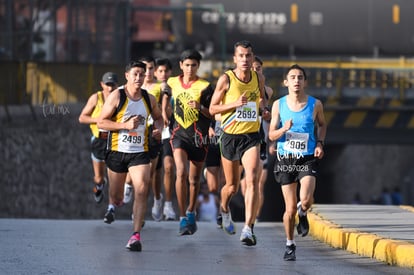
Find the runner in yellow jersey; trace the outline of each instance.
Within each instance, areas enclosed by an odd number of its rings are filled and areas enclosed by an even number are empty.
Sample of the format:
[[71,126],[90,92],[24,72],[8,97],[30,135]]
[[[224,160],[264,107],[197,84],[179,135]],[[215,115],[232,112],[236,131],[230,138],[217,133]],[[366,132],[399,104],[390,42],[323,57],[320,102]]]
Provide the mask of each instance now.
[[110,94],[105,103],[98,121],[98,126],[103,129],[110,131],[108,139],[108,150],[106,161],[108,171],[110,203],[112,203],[112,207],[108,207],[108,211],[105,215],[105,219],[114,221],[115,207],[123,204],[124,189],[124,185],[127,173],[130,175],[134,189],[133,222],[133,226],[134,232],[128,242],[126,247],[133,251],[141,251],[141,238],[140,233],[145,214],[146,208],[148,190],[150,183],[150,171],[149,138],[150,132],[148,124],[148,120],[150,115],[154,121],[154,126],[160,131],[162,131],[163,124],[161,112],[154,96],[141,89],[145,76],[146,65],[141,62],[137,62],[133,61],[126,66],[125,75],[127,83]]
[[222,164],[226,182],[221,191],[221,204],[222,226],[226,233],[235,234],[235,226],[232,220],[229,205],[231,198],[238,190],[240,183],[240,162],[244,168],[246,185],[245,196],[245,224],[240,237],[242,243],[249,246],[256,245],[256,237],[253,232],[253,226],[256,216],[258,204],[258,181],[260,142],[259,130],[260,126],[259,113],[266,104],[264,94],[264,77],[251,69],[254,58],[254,54],[250,42],[246,41],[235,42],[233,60],[235,64],[235,69],[226,71],[218,80],[211,102],[210,109],[211,115],[221,114],[221,124],[223,131],[220,141],[220,148],[222,156]]
[[[200,53],[195,50],[186,50],[181,54],[179,64],[182,71],[182,75],[174,77],[170,77],[167,82],[171,88],[173,101],[174,115],[175,120],[170,141],[173,151],[174,159],[176,167],[176,191],[180,215],[179,235],[190,235],[195,233],[197,229],[195,213],[197,198],[200,186],[200,178],[208,146],[208,131],[211,117],[208,110],[210,104],[212,92],[212,88],[209,82],[197,76],[197,72],[200,65],[201,57]],[[186,186],[189,182],[189,188]]]
[[99,204],[103,199],[103,190],[106,179],[105,172],[105,155],[108,132],[97,128],[97,118],[100,113],[105,100],[113,90],[117,88],[118,79],[116,74],[112,72],[106,72],[102,77],[100,84],[103,90],[95,93],[90,96],[79,117],[79,122],[85,124],[89,124],[92,133],[91,142],[91,156],[94,174],[94,187],[93,189],[95,201]]
[[[267,178],[268,170],[267,166],[268,160],[268,143],[269,145],[268,135],[269,125],[271,117],[270,108],[266,106],[262,113],[261,118],[261,130],[262,140],[260,148],[260,159],[261,159],[259,167],[259,194],[258,207],[256,217],[256,223],[259,219],[260,213],[264,202],[264,186],[266,182]],[[256,55],[251,69],[263,75],[263,61]],[[273,91],[271,87],[265,85],[265,96],[268,101],[272,97]],[[241,183],[241,190],[244,197],[245,186],[245,182],[243,177]]]

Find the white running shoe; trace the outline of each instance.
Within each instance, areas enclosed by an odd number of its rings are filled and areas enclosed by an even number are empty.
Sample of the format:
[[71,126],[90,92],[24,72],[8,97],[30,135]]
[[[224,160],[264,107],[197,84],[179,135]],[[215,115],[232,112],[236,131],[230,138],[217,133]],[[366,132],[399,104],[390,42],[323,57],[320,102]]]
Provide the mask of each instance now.
[[160,194],[160,199],[158,200],[156,200],[154,196],[154,203],[152,209],[152,216],[155,221],[161,221],[163,216],[162,211],[162,202],[163,198],[162,194]]
[[241,233],[240,240],[243,244],[248,246],[252,246],[256,245],[256,237],[253,233],[251,229],[252,228],[244,227]]
[[129,204],[127,203],[131,202],[133,194],[133,189],[132,185],[126,184],[125,182],[124,187],[124,194],[123,203],[125,204]]
[[225,232],[231,235],[235,234],[236,232],[235,225],[233,221],[232,220],[231,212],[229,208],[228,213],[222,212],[221,211],[222,221],[222,227]]
[[167,200],[164,204],[163,214],[166,221],[167,220],[176,220],[176,214],[172,206],[172,202],[167,202]]

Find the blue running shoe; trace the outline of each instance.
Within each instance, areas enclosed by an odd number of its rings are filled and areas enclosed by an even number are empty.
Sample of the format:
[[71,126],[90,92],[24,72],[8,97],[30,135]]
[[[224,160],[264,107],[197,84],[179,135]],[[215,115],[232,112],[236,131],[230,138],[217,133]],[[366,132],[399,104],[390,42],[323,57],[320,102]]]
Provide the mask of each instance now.
[[180,219],[179,230],[179,235],[183,236],[184,235],[191,235],[191,232],[189,228],[189,222],[187,217]]
[[188,228],[189,232],[191,235],[195,233],[197,231],[197,227],[195,213],[193,212],[188,212],[187,210],[186,214],[188,221]]
[[231,235],[235,234],[236,233],[235,226],[234,222],[232,220],[231,213],[230,209],[228,213],[221,212],[222,220],[222,227],[225,232]]

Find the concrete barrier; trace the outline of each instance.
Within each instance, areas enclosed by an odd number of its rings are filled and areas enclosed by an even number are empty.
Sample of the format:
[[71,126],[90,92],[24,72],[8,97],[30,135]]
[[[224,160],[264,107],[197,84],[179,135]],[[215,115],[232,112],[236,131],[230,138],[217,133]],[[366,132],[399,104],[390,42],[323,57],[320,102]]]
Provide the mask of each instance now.
[[[333,247],[345,250],[364,256],[377,259],[391,265],[395,265],[403,267],[414,268],[414,243],[386,238],[382,236],[375,234],[358,231],[356,228],[343,228],[340,224],[336,224],[324,218],[323,212],[308,212],[308,216],[310,227],[310,235],[317,239],[330,245]],[[409,206],[402,206],[401,208],[414,212],[414,208]],[[386,215],[383,219],[387,219]]]

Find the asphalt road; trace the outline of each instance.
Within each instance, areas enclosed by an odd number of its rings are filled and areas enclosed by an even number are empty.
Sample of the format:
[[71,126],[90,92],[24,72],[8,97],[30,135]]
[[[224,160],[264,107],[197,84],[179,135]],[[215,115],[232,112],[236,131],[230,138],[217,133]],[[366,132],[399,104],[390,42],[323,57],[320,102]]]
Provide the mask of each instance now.
[[413,274],[413,270],[394,266],[389,266],[382,262],[331,247],[310,237],[297,237],[297,262],[284,262],[283,257],[285,241],[282,223],[259,223],[254,227],[259,243],[254,247],[243,247],[238,239],[243,224],[237,223],[237,233],[231,237],[216,227],[215,223],[202,222],[198,223],[199,230],[193,236],[178,236],[178,222],[161,222],[147,221],[142,233],[143,252],[130,252],[124,247],[132,232],[131,220],[118,220],[109,226],[101,220],[39,220],[17,219],[0,219],[0,274],[175,274],[359,274]]

